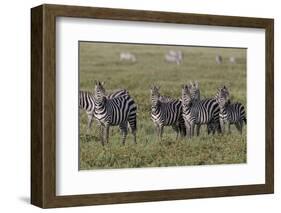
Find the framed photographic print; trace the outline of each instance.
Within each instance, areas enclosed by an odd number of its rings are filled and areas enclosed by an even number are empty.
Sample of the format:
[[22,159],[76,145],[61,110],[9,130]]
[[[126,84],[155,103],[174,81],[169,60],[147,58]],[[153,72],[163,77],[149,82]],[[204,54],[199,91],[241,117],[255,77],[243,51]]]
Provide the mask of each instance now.
[[170,200],[273,193],[274,189],[274,24],[273,19],[162,12],[58,5],[42,5],[31,9],[31,124],[31,203],[42,208]]

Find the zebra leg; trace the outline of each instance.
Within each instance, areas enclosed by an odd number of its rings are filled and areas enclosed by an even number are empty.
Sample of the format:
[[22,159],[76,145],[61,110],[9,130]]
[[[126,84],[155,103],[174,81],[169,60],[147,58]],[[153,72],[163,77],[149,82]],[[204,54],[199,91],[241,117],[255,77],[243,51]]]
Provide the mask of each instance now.
[[186,128],[184,124],[180,124],[180,134],[181,138],[183,138],[187,135],[186,130]]
[[121,141],[124,146],[125,144],[126,138],[128,130],[127,123],[128,122],[123,122],[125,123],[120,124],[119,127],[121,131],[122,137],[122,141]]
[[101,143],[104,147],[104,128],[102,124],[100,123],[97,125],[99,126],[99,130],[101,142]]
[[200,130],[201,124],[197,124],[196,127],[196,133],[198,137],[200,133]]
[[161,141],[162,139],[163,131],[164,127],[165,126],[161,125],[159,127],[159,135]]
[[183,118],[181,117],[180,116],[179,123],[179,127],[180,135],[182,138],[186,136],[186,131],[185,122]]
[[220,122],[217,122],[216,125],[216,129],[218,134],[221,134],[222,132],[221,126]]
[[186,133],[186,135],[189,137],[187,138],[191,138],[191,132],[190,123],[187,121],[185,121]]
[[135,144],[137,143],[136,140],[137,122],[137,120],[136,113],[131,113],[130,117],[129,115],[129,119],[128,121],[131,131],[131,132],[133,135],[133,140]]
[[236,124],[235,122],[235,126],[237,130],[237,132],[238,130],[241,135],[241,130],[240,123],[238,121]]
[[212,131],[212,135],[215,135],[215,133],[217,129],[218,128],[216,123],[214,121],[212,125],[213,126]]
[[105,131],[104,138],[107,145],[109,142],[109,130],[110,126],[111,125],[107,124],[105,126]]
[[243,126],[243,120],[240,121],[240,127],[241,129],[240,132],[242,136]]
[[155,126],[157,137],[158,140],[159,138],[159,128],[158,124],[154,123],[156,124],[154,124]]
[[231,130],[230,123],[229,121],[227,122],[228,128],[228,134],[231,134]]
[[135,125],[132,125],[130,122],[129,124],[131,131],[131,132],[133,136],[133,141],[136,145],[137,144],[136,137],[136,129],[137,131],[136,126],[136,122]]
[[235,125],[240,134],[242,135],[243,121],[238,121],[240,122],[235,123]]
[[87,124],[88,129],[90,129],[92,124],[93,118],[93,114],[88,114],[88,126]]
[[176,141],[178,139],[178,135],[179,135],[180,128],[178,124],[174,124],[176,125],[172,125],[172,127],[176,132]]
[[224,134],[225,131],[224,122],[221,118],[220,121],[220,125],[222,134]]
[[188,125],[190,125],[190,138],[194,136],[195,125],[196,124],[192,123]]
[[212,123],[208,123],[207,126],[207,134],[209,135],[212,130]]
[[137,144],[136,137],[136,130],[132,130],[133,138],[134,143]]

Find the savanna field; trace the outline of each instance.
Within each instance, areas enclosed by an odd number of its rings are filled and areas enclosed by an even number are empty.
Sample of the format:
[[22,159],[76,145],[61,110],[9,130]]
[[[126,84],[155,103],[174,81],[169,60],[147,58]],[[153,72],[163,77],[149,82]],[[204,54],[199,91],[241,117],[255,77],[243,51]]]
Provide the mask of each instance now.
[[[104,81],[106,90],[110,92],[117,89],[127,89],[138,105],[137,120],[137,144],[133,144],[133,136],[129,132],[125,145],[121,145],[121,137],[118,126],[110,128],[109,143],[103,147],[100,143],[96,120],[90,129],[87,128],[87,113],[80,109],[80,139],[79,143],[80,149],[80,170],[94,169],[126,168],[180,166],[195,165],[228,164],[246,163],[247,155],[247,126],[244,126],[242,135],[239,134],[234,125],[231,126],[232,134],[217,135],[207,135],[206,127],[202,125],[199,137],[195,136],[191,139],[185,138],[176,140],[176,134],[171,127],[165,127],[162,141],[158,141],[154,125],[150,118],[151,105],[150,96],[150,88],[153,83],[160,86],[161,95],[169,96],[180,99],[181,91],[181,85],[187,83],[191,80],[198,80],[201,93],[201,99],[214,97],[218,87],[225,85],[229,87],[232,100],[240,102],[247,108],[246,99],[246,49],[169,46],[118,44],[101,43],[79,42],[79,51],[80,90],[94,91],[94,80]],[[182,64],[168,63],[164,60],[165,53],[172,49],[183,51],[184,59]],[[136,57],[136,62],[120,61],[119,56],[121,52],[132,52]],[[215,60],[217,55],[222,56],[222,64],[217,64]],[[229,57],[235,57],[236,63],[229,63]]]

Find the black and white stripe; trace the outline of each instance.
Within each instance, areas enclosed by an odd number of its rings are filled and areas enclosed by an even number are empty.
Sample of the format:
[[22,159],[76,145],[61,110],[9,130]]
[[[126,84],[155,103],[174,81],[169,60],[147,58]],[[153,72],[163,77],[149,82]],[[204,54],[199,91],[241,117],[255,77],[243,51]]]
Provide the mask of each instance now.
[[219,105],[220,109],[220,125],[223,133],[225,130],[225,125],[227,125],[228,129],[228,133],[231,133],[230,125],[234,124],[241,135],[242,131],[244,122],[247,123],[246,114],[244,106],[240,103],[239,102],[231,103],[228,89],[224,86],[222,88],[218,89],[218,91],[215,97]]
[[184,124],[184,121],[182,117],[182,110],[181,101],[177,99],[175,99],[165,96],[161,96],[159,92],[160,87],[152,86],[151,91],[151,101],[152,105],[151,110],[151,118],[156,128],[158,137],[159,137],[160,141],[162,138],[164,126],[172,126],[172,127],[177,133],[177,139],[179,133],[183,136],[185,136],[186,132]]
[[[79,108],[85,110],[87,114],[88,120],[88,128],[91,128],[92,122],[94,118],[94,94],[90,92],[86,91],[79,91]],[[124,89],[119,89],[121,90],[117,90],[108,95],[107,98],[110,99],[120,96],[124,96],[129,95],[128,91]]]
[[128,122],[131,129],[131,131],[134,137],[134,142],[136,143],[137,118],[136,117],[137,108],[135,103],[133,99],[128,95],[115,97],[110,99],[105,96],[105,90],[102,83],[98,81],[95,86],[94,116],[99,122],[101,129],[101,141],[104,145],[104,139],[106,143],[108,143],[109,131],[109,127],[118,125],[121,131],[122,135],[122,144],[126,143],[125,142],[128,130]]
[[[190,83],[188,86],[191,96],[192,103],[194,103],[194,104],[201,100],[200,90],[198,81],[192,82],[191,80]],[[215,120],[213,124],[212,122],[207,124],[207,133],[209,134],[210,132],[215,133],[216,130],[219,133],[221,133],[220,123],[216,121]],[[196,125],[196,135],[199,136],[200,132],[200,130],[201,124],[197,124],[199,125]]]
[[[199,130],[202,124],[212,125],[213,124],[219,124],[219,107],[217,102],[213,99],[209,99],[194,101],[192,99],[190,88],[187,84],[182,87],[182,103],[183,117],[189,137],[192,137],[194,134],[194,129],[195,125],[198,125]],[[210,132],[209,127],[208,129],[208,135]],[[213,130],[213,134],[215,133]]]

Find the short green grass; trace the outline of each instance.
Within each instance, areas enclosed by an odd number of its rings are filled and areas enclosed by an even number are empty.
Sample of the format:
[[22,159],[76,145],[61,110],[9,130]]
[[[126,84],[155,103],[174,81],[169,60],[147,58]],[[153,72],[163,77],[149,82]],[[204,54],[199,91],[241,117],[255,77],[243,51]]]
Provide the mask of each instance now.
[[[130,168],[149,167],[195,165],[226,164],[245,163],[247,158],[246,128],[244,127],[242,137],[232,125],[232,134],[208,136],[206,132],[206,127],[202,127],[200,136],[189,139],[185,138],[176,140],[176,136],[171,127],[165,127],[162,141],[157,140],[155,129],[150,117],[150,85],[155,84],[160,86],[162,95],[178,98],[181,92],[181,85],[192,80],[198,80],[202,97],[213,97],[218,87],[225,85],[229,87],[232,99],[242,103],[246,106],[246,49],[222,48],[192,47],[151,45],[116,44],[80,42],[79,49],[80,90],[94,91],[94,80],[105,81],[105,87],[109,92],[116,89],[123,88],[127,89],[136,102],[138,107],[137,120],[138,124],[137,141],[136,145],[132,143],[132,135],[128,135],[125,146],[121,145],[121,139],[118,127],[111,127],[109,143],[103,147],[100,143],[96,122],[91,129],[87,129],[87,117],[85,112],[80,109],[80,169]],[[164,54],[171,49],[181,50],[184,54],[184,61],[182,65],[169,64],[164,61]],[[137,59],[135,63],[119,61],[119,53],[129,51],[136,55]],[[215,59],[216,55],[220,55],[224,58],[222,64],[216,64]],[[227,59],[233,55],[237,60],[236,64],[230,64]]]

